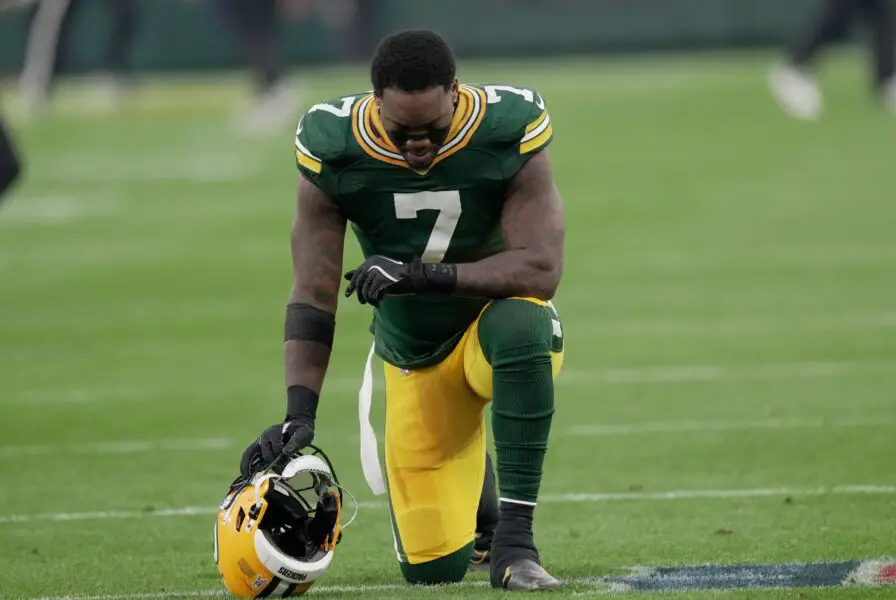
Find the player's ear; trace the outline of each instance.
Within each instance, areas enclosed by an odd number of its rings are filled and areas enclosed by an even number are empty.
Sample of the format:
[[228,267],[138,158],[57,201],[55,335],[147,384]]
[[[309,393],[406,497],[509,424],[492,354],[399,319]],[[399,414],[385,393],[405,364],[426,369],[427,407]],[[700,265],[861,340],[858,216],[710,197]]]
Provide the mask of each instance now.
[[457,102],[459,94],[459,80],[455,77],[454,81],[452,82],[451,89],[452,98],[453,102]]

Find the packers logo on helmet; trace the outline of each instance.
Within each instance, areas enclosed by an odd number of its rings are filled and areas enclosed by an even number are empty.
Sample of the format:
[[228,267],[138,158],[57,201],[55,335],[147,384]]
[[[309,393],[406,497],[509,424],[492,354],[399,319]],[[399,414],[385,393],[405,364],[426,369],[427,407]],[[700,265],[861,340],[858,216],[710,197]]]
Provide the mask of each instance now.
[[336,545],[341,539],[343,526],[341,522],[343,491],[325,454],[314,446],[314,453],[295,456],[282,469],[261,471],[248,480],[241,478],[235,480],[217,512],[214,534],[214,559],[225,586],[234,596],[246,598],[299,596],[308,590],[330,567]]

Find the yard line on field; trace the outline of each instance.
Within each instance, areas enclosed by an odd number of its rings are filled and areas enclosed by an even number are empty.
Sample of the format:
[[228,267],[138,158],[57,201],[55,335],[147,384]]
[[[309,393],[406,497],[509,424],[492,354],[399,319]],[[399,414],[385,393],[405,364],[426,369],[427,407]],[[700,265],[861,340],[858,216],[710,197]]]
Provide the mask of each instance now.
[[601,320],[593,320],[583,323],[576,328],[576,336],[616,334],[637,336],[713,334],[727,335],[738,334],[765,334],[785,332],[820,332],[836,330],[871,330],[896,328],[896,312],[883,312],[881,313],[860,313],[834,316],[796,317],[785,319],[779,319],[747,315],[722,318],[684,319],[642,319],[605,321]]
[[595,383],[612,384],[684,383],[731,380],[736,381],[752,380],[822,378],[858,373],[879,372],[896,374],[896,361],[879,360],[877,361],[814,361],[764,364],[746,366],[714,364],[700,365],[674,365],[596,369],[592,371],[576,370],[561,373],[558,379],[558,385],[577,385]]
[[[479,581],[469,580],[454,584],[435,586],[419,586],[412,588],[407,584],[316,584],[306,594],[351,594],[403,590],[416,594],[422,592],[444,591],[445,589],[483,587],[488,585],[488,581]],[[230,595],[222,588],[215,589],[193,590],[123,594],[80,595],[44,596],[36,597],[29,600],[162,600],[168,598],[187,598],[224,597]]]
[[[781,496],[862,495],[896,495],[896,485],[857,484],[853,485],[823,486],[808,488],[777,487],[767,488],[689,490],[679,490],[648,492],[580,492],[557,494],[544,494],[538,501],[545,503],[592,503],[630,501],[689,500],[700,499],[739,499]],[[0,515],[0,524],[121,519],[134,519],[154,517],[174,517],[205,516],[217,513],[217,506],[188,506],[186,507],[139,510],[123,510],[68,513],[49,513],[25,515]],[[379,509],[387,508],[385,501],[363,501],[359,503],[360,508]]]
[[833,429],[873,427],[891,427],[896,425],[896,420],[888,418],[855,418],[849,419],[801,418],[771,418],[755,420],[726,420],[662,421],[622,424],[606,424],[573,426],[567,430],[567,435],[596,437],[658,433],[691,433],[738,430],[771,429],[796,429],[801,428],[816,429],[829,428]]
[[216,450],[231,448],[234,442],[228,438],[216,437],[196,438],[157,440],[130,440],[106,442],[96,442],[55,446],[49,445],[28,445],[0,447],[0,458],[15,458],[29,456],[56,455],[69,453],[80,454],[127,454],[166,451]]
[[228,594],[223,588],[219,589],[195,590],[123,594],[76,595],[48,596],[42,596],[31,599],[33,600],[151,600],[171,598],[214,597],[222,597]]

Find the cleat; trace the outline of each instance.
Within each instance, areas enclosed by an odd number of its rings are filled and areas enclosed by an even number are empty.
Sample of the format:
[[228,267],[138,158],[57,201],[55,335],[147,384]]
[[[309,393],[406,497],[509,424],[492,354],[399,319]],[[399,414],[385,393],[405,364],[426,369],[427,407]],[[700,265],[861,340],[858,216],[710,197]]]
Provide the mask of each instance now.
[[[522,558],[512,562],[505,569],[500,581],[500,588],[512,591],[527,591],[556,589],[562,586],[560,581],[549,574],[543,567],[533,560]],[[498,587],[493,580],[492,587]]]
[[769,84],[774,98],[782,109],[791,117],[804,120],[817,120],[821,115],[823,102],[821,93],[817,85],[808,72],[794,65],[782,65],[775,68],[769,76]]
[[475,537],[474,546],[471,557],[469,566],[470,570],[477,571],[489,571],[493,533],[485,534],[477,532]]
[[475,571],[488,571],[490,567],[490,549],[480,550],[474,549],[470,558],[469,569]]

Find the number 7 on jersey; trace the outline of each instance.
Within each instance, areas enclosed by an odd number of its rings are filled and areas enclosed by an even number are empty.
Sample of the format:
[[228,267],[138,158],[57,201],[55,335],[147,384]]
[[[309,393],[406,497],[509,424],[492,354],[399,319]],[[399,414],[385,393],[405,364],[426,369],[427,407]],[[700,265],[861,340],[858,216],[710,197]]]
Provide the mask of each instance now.
[[418,212],[422,210],[438,210],[438,215],[424,251],[421,258],[422,262],[433,263],[440,263],[444,258],[461,215],[462,209],[459,191],[427,191],[411,193],[394,193],[396,215],[397,219],[418,219]]

